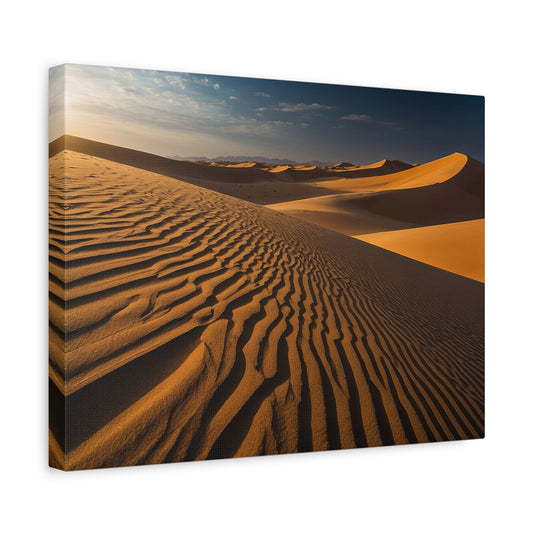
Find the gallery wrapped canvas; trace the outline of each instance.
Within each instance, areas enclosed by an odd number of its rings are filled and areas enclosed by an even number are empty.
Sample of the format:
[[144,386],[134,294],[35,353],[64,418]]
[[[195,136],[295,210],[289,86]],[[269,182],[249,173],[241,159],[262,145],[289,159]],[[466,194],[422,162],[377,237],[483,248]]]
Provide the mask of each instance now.
[[65,64],[50,70],[49,206],[49,455],[51,467],[74,470],[482,438],[484,434],[484,99],[474,96]]

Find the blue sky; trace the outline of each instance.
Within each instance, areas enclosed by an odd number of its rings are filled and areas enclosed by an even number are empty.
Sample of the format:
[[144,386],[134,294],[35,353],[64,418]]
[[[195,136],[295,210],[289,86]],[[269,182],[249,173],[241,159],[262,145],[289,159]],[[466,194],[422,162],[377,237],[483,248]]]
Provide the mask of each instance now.
[[[53,68],[50,75],[50,141],[65,133],[167,156],[207,156],[242,155],[286,158],[301,161],[316,159],[366,164],[385,158],[421,163],[458,151],[484,161],[484,102],[483,97],[246,78],[78,65]],[[66,116],[61,112],[64,93]]]

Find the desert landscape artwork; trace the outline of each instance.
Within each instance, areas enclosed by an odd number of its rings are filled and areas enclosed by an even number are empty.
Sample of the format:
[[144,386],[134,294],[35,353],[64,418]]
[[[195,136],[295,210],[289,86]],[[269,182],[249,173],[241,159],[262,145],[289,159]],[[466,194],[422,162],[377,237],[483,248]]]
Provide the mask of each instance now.
[[50,69],[49,186],[49,461],[54,468],[76,470],[484,438],[484,98],[476,96],[67,64]]

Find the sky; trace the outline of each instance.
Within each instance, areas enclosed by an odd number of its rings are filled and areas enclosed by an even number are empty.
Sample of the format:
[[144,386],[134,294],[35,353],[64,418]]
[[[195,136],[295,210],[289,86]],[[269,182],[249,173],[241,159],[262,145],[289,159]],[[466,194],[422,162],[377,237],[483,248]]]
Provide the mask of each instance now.
[[462,152],[484,162],[484,97],[476,96],[261,79],[67,64],[50,70],[50,119],[49,136],[51,141],[65,133],[169,157],[257,156],[289,159],[301,162],[316,160],[331,162],[347,161],[361,165],[384,159],[399,159],[409,163],[422,163],[456,152]]

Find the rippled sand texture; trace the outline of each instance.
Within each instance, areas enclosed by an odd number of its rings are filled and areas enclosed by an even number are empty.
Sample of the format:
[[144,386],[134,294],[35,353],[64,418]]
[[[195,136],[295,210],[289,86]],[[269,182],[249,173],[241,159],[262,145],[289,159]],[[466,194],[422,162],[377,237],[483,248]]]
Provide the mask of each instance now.
[[483,285],[476,283],[269,209],[158,174],[66,150],[50,158],[50,366],[52,406],[65,404],[65,422],[51,410],[51,464],[68,469],[78,469],[483,437],[484,427],[483,380]]

